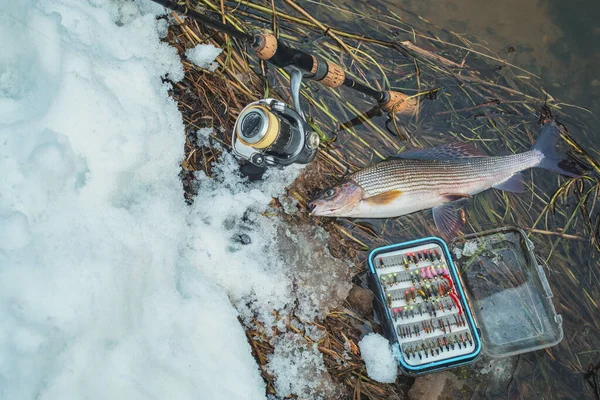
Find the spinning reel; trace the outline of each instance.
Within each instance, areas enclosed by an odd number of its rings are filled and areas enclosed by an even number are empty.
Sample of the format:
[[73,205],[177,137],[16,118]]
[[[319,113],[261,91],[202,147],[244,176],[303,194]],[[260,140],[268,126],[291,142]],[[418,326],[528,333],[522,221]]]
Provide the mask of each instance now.
[[271,98],[266,98],[249,104],[240,113],[235,123],[232,138],[232,148],[237,157],[253,165],[255,170],[265,169],[267,167],[276,167],[281,169],[294,163],[307,164],[315,158],[319,144],[319,137],[317,133],[309,129],[300,105],[300,87],[303,76],[302,72],[295,68],[291,68],[290,89],[293,101],[293,108],[281,101]]

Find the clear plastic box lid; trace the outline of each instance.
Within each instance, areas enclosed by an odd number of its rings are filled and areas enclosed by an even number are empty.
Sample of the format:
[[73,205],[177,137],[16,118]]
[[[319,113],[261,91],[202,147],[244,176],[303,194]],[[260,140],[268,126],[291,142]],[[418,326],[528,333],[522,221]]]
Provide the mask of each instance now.
[[563,339],[562,317],[556,313],[552,300],[553,296],[542,267],[537,262],[533,249],[533,243],[528,240],[524,231],[517,227],[511,226],[455,238],[450,245],[454,260],[465,289],[481,335],[483,352],[493,357],[504,357],[546,348],[557,344]]

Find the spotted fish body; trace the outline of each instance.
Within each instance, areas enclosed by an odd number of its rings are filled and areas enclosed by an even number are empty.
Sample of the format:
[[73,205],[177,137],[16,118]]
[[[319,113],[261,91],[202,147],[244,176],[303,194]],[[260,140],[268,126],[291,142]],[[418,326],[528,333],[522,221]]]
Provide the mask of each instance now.
[[560,129],[553,121],[543,127],[539,140],[531,150],[518,154],[502,156],[487,156],[470,145],[462,143],[445,145],[428,149],[409,151],[354,173],[339,185],[326,191],[310,204],[312,214],[318,216],[342,217],[381,218],[396,217],[431,208],[436,225],[441,232],[448,235],[454,233],[459,227],[458,213],[465,200],[490,188],[516,192],[525,192],[521,171],[535,167],[547,169],[574,178],[578,173],[568,169],[555,151]]

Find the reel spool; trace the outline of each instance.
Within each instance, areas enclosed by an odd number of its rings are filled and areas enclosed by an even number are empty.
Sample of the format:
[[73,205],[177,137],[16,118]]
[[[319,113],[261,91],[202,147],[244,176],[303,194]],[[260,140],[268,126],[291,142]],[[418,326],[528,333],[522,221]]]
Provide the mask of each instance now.
[[272,98],[266,98],[249,104],[242,110],[235,123],[232,138],[232,148],[237,157],[250,163],[258,168],[274,167],[283,168],[293,163],[306,164],[315,158],[319,144],[319,137],[316,132],[310,131],[299,104],[299,93],[302,73],[296,69],[291,72],[291,91],[295,109],[293,109],[283,102]]

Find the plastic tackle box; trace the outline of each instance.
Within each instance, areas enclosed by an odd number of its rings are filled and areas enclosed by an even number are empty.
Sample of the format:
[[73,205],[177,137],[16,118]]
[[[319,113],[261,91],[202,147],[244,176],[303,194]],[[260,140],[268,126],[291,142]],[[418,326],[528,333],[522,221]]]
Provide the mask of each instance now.
[[449,244],[437,237],[428,237],[373,249],[369,256],[369,286],[376,296],[375,310],[381,321],[384,334],[393,346],[400,367],[405,374],[418,375],[474,362],[482,352],[493,357],[503,357],[541,349],[558,344],[563,338],[562,319],[555,311],[552,301],[552,294],[542,267],[538,265],[531,243],[519,227],[504,227],[499,229],[458,237]]

